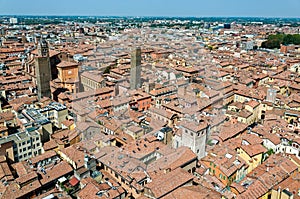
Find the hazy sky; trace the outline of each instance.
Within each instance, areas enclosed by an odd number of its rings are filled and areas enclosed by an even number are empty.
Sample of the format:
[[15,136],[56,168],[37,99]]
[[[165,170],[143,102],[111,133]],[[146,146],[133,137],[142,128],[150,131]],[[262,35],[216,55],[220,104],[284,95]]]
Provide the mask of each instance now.
[[300,17],[300,0],[47,0],[0,0],[0,15],[72,15],[105,16],[109,15],[114,16],[200,16],[258,16],[293,17]]

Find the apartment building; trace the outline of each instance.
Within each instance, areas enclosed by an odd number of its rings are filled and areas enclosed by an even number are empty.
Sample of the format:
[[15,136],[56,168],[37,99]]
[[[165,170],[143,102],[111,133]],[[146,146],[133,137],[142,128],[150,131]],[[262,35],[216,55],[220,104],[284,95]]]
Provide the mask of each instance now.
[[62,104],[55,102],[51,102],[50,104],[45,107],[41,109],[40,108],[40,113],[41,113],[45,116],[50,120],[52,124],[58,128],[62,128],[62,122],[64,122],[65,121],[68,114],[68,111],[66,106]]
[[34,132],[24,132],[12,135],[13,137],[14,142],[13,146],[15,159],[17,161],[21,161],[26,160],[32,157],[34,157],[43,153],[43,149],[40,134],[36,131],[32,131]]
[[42,108],[31,106],[27,106],[27,109],[25,109],[17,116],[21,124],[21,128],[24,130],[29,128],[29,131],[33,129],[38,130],[41,134],[42,142],[45,142],[49,140],[50,136],[53,132],[53,127],[55,127],[59,129],[62,128],[62,122],[63,122],[67,119],[68,111],[66,107],[62,104],[55,102],[51,102],[51,103]]
[[6,152],[6,156],[13,161],[17,162],[20,161],[26,160],[32,157],[34,157],[43,153],[43,149],[41,139],[40,133],[36,131],[29,132],[27,131],[25,132],[21,132],[1,138],[0,141],[0,145],[3,146],[8,146],[10,147],[5,150]]

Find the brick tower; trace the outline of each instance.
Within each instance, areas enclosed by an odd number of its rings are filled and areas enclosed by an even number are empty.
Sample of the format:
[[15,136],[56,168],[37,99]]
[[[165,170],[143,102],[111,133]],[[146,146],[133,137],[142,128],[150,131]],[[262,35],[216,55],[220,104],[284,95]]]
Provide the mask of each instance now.
[[49,54],[49,50],[48,45],[46,41],[42,39],[38,44],[38,55],[35,60],[36,74],[36,81],[37,85],[38,95],[39,100],[43,97],[47,97],[51,98],[50,84],[51,76],[51,71]]
[[142,48],[138,47],[131,53],[131,62],[130,79],[130,89],[137,89],[141,87],[141,49]]

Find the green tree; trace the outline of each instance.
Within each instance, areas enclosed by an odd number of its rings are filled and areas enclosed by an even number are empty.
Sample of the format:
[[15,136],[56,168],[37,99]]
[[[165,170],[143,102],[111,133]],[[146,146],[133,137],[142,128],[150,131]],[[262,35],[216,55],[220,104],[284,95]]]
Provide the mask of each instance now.
[[281,44],[285,45],[294,44],[296,45],[300,45],[300,35],[298,34],[287,34],[277,33],[279,34],[270,35],[268,38],[268,40],[262,43],[262,47],[265,48],[273,49],[274,48],[280,48],[280,47]]
[[283,39],[282,44],[287,45],[294,43],[294,37],[292,35],[288,34],[289,35],[285,35]]
[[107,66],[104,71],[103,73],[105,74],[110,73],[111,67],[112,66]]

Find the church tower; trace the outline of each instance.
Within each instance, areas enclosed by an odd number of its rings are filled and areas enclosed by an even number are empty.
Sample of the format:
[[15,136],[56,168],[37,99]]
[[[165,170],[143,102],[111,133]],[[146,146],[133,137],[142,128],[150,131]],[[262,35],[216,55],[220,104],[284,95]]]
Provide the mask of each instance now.
[[141,48],[137,47],[131,54],[131,62],[130,79],[130,89],[135,90],[133,89],[137,89],[141,87]]
[[36,81],[37,85],[38,97],[40,99],[43,97],[47,97],[51,98],[50,82],[51,78],[51,71],[49,54],[49,50],[47,42],[43,39],[38,43],[38,55],[35,60],[36,74]]

